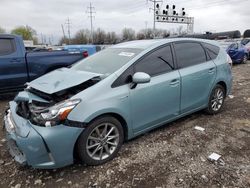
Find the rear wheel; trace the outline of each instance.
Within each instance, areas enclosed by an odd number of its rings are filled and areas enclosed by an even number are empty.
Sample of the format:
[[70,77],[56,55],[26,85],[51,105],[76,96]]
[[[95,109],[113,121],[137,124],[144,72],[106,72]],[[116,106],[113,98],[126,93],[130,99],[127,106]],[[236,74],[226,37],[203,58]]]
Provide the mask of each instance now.
[[226,96],[224,87],[218,84],[217,84],[213,90],[211,94],[209,99],[209,103],[207,108],[206,110],[208,114],[216,114],[220,112],[223,106],[225,97]]
[[83,132],[78,139],[77,148],[80,160],[84,163],[90,165],[99,165],[104,163],[114,158],[120,149],[124,139],[124,135],[122,125],[118,120],[113,117],[109,116],[105,116],[97,119],[92,122]]
[[247,63],[248,57],[246,53],[243,58],[242,64],[243,62],[244,64]]

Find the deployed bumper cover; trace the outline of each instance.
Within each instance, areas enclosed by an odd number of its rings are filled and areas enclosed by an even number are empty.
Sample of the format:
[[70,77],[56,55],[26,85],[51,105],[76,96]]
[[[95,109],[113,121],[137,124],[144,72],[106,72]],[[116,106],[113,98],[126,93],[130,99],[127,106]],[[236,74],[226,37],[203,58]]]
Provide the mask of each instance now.
[[10,109],[6,113],[4,120],[4,125],[6,132],[6,136],[9,149],[10,153],[18,163],[22,164],[26,164],[31,166],[35,168],[41,168],[46,169],[57,168],[65,166],[73,163],[73,156],[74,146],[78,137],[83,130],[83,128],[71,127],[62,125],[58,125],[53,127],[45,127],[37,126],[32,124],[27,120],[21,117],[16,114],[16,108],[17,104],[14,102],[10,102]]

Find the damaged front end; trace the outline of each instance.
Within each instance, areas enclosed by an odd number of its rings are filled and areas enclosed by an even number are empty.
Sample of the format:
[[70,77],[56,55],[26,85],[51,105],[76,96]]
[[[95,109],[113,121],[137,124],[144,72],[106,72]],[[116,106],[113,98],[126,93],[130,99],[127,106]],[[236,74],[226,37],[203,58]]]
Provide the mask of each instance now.
[[66,68],[56,70],[37,79],[28,84],[27,88],[16,96],[14,100],[9,103],[10,108],[6,113],[4,120],[4,125],[6,133],[6,137],[9,147],[10,153],[18,163],[30,165],[35,168],[49,169],[62,167],[73,163],[74,159],[74,150],[75,144],[80,134],[85,128],[85,124],[80,122],[72,121],[67,119],[68,114],[81,102],[81,99],[77,99],[73,97],[77,94],[89,88],[99,82],[103,79],[100,74],[81,71],[76,71]]
[[35,125],[49,127],[65,122],[68,115],[73,109],[76,105],[80,103],[81,99],[70,99],[71,97],[84,90],[92,86],[100,81],[102,79],[99,77],[95,77],[85,82],[75,86],[50,94],[40,91],[31,87],[27,87],[27,89],[23,92],[19,93],[15,99],[17,106],[16,113],[20,116],[28,120]]

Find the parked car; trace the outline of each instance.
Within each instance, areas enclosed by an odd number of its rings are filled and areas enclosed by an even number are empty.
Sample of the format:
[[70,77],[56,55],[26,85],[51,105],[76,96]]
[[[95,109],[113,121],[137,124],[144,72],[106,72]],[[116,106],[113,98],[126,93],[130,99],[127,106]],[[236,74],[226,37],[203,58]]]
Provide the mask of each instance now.
[[67,51],[71,52],[75,53],[73,52],[84,53],[90,55],[92,55],[97,52],[101,50],[101,47],[96,45],[65,45],[64,47],[63,45],[63,50],[67,50]]
[[250,59],[250,39],[248,38],[246,38],[242,40],[241,43],[242,44],[244,45],[247,50],[248,54],[248,59]]
[[234,64],[235,63],[246,63],[248,59],[248,52],[246,47],[242,44],[240,43],[242,42],[235,42],[237,43],[233,43],[227,48],[227,52],[229,56],[230,56]]
[[110,47],[76,63],[70,68],[61,68],[45,75],[29,83],[25,91],[21,92],[9,103],[10,107],[7,111],[5,117],[5,128],[10,151],[16,161],[22,164],[28,164],[35,168],[59,168],[73,163],[74,156],[78,156],[81,162],[91,165],[100,165],[114,158],[120,149],[123,142],[164,124],[200,110],[205,109],[208,114],[216,114],[220,112],[223,106],[225,97],[231,92],[232,78],[231,70],[225,50],[221,49],[216,42],[200,39],[184,39],[143,40],[123,43]]
[[84,58],[83,54],[77,53],[70,53],[66,51],[41,52],[26,52],[22,38],[20,36],[12,35],[1,34],[0,37],[0,93],[3,93],[11,91],[16,91],[24,88],[24,84],[37,78],[42,75],[58,68],[65,67],[71,65],[77,61]]

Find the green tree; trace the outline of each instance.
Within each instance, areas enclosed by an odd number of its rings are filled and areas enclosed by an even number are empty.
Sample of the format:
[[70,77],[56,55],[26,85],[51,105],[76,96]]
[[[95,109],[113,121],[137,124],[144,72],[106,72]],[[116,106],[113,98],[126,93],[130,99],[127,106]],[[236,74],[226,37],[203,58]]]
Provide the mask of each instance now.
[[32,28],[30,26],[26,25],[27,26],[21,26],[17,27],[11,31],[11,34],[21,35],[22,36],[24,40],[37,40],[35,39],[36,37],[36,31]]
[[0,27],[0,34],[6,33],[6,30],[4,28]]

